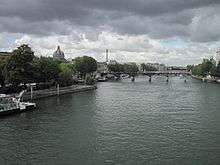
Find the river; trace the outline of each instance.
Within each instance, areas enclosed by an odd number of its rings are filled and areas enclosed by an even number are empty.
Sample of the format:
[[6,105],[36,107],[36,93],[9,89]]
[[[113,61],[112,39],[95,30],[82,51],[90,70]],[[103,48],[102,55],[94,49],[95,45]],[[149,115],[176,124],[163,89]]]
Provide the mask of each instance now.
[[92,165],[141,165],[150,164],[155,165],[162,164],[173,165],[171,164],[186,165],[220,165],[220,84],[215,84],[203,83],[197,80],[188,79],[186,84],[183,79],[177,77],[172,77],[168,84],[165,77],[153,77],[152,81],[150,84],[147,77],[138,77],[134,83],[129,80],[125,80],[117,82],[108,82],[98,83],[98,90],[88,92],[41,99],[37,101],[38,109],[34,111],[6,117],[0,118],[0,164],[33,164]]

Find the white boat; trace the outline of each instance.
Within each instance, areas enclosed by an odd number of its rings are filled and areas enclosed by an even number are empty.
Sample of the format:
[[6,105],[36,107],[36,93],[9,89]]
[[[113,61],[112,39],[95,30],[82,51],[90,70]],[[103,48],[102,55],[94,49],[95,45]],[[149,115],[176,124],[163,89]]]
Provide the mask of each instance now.
[[17,97],[13,97],[9,95],[1,94],[0,95],[0,115],[7,115],[15,113],[20,113],[26,111],[31,110],[36,108],[36,104],[35,103],[25,102],[21,102],[20,99],[24,92],[23,90]]
[[181,74],[179,75],[180,79],[183,79],[185,77]]
[[100,77],[96,79],[98,80],[96,81],[101,82],[106,82],[108,79],[105,77]]
[[121,74],[120,77],[122,79],[126,79],[130,77],[129,74]]

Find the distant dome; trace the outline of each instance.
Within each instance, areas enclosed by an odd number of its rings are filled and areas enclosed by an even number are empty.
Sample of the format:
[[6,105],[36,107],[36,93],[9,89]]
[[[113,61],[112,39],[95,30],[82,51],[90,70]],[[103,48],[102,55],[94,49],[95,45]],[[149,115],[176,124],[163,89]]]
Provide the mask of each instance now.
[[62,51],[61,50],[59,45],[57,49],[53,54],[53,58],[61,60],[64,60],[65,58],[64,52]]

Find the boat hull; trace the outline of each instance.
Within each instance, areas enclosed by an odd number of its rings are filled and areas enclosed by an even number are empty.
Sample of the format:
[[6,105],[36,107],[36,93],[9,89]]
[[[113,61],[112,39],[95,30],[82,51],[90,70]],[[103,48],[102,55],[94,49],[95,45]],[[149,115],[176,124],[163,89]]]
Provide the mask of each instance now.
[[5,116],[9,115],[16,114],[24,112],[29,111],[36,109],[36,106],[34,105],[28,105],[28,107],[27,105],[25,109],[22,109],[18,108],[10,110],[0,111],[0,116]]

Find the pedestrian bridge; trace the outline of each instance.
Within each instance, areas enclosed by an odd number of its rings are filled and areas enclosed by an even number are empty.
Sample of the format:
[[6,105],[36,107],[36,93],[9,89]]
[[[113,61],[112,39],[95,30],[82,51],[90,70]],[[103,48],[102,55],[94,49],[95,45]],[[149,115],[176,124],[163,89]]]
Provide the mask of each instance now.
[[155,75],[167,75],[165,76],[172,75],[190,75],[191,73],[185,70],[169,70],[165,71],[145,71],[141,73],[144,75],[152,76]]

